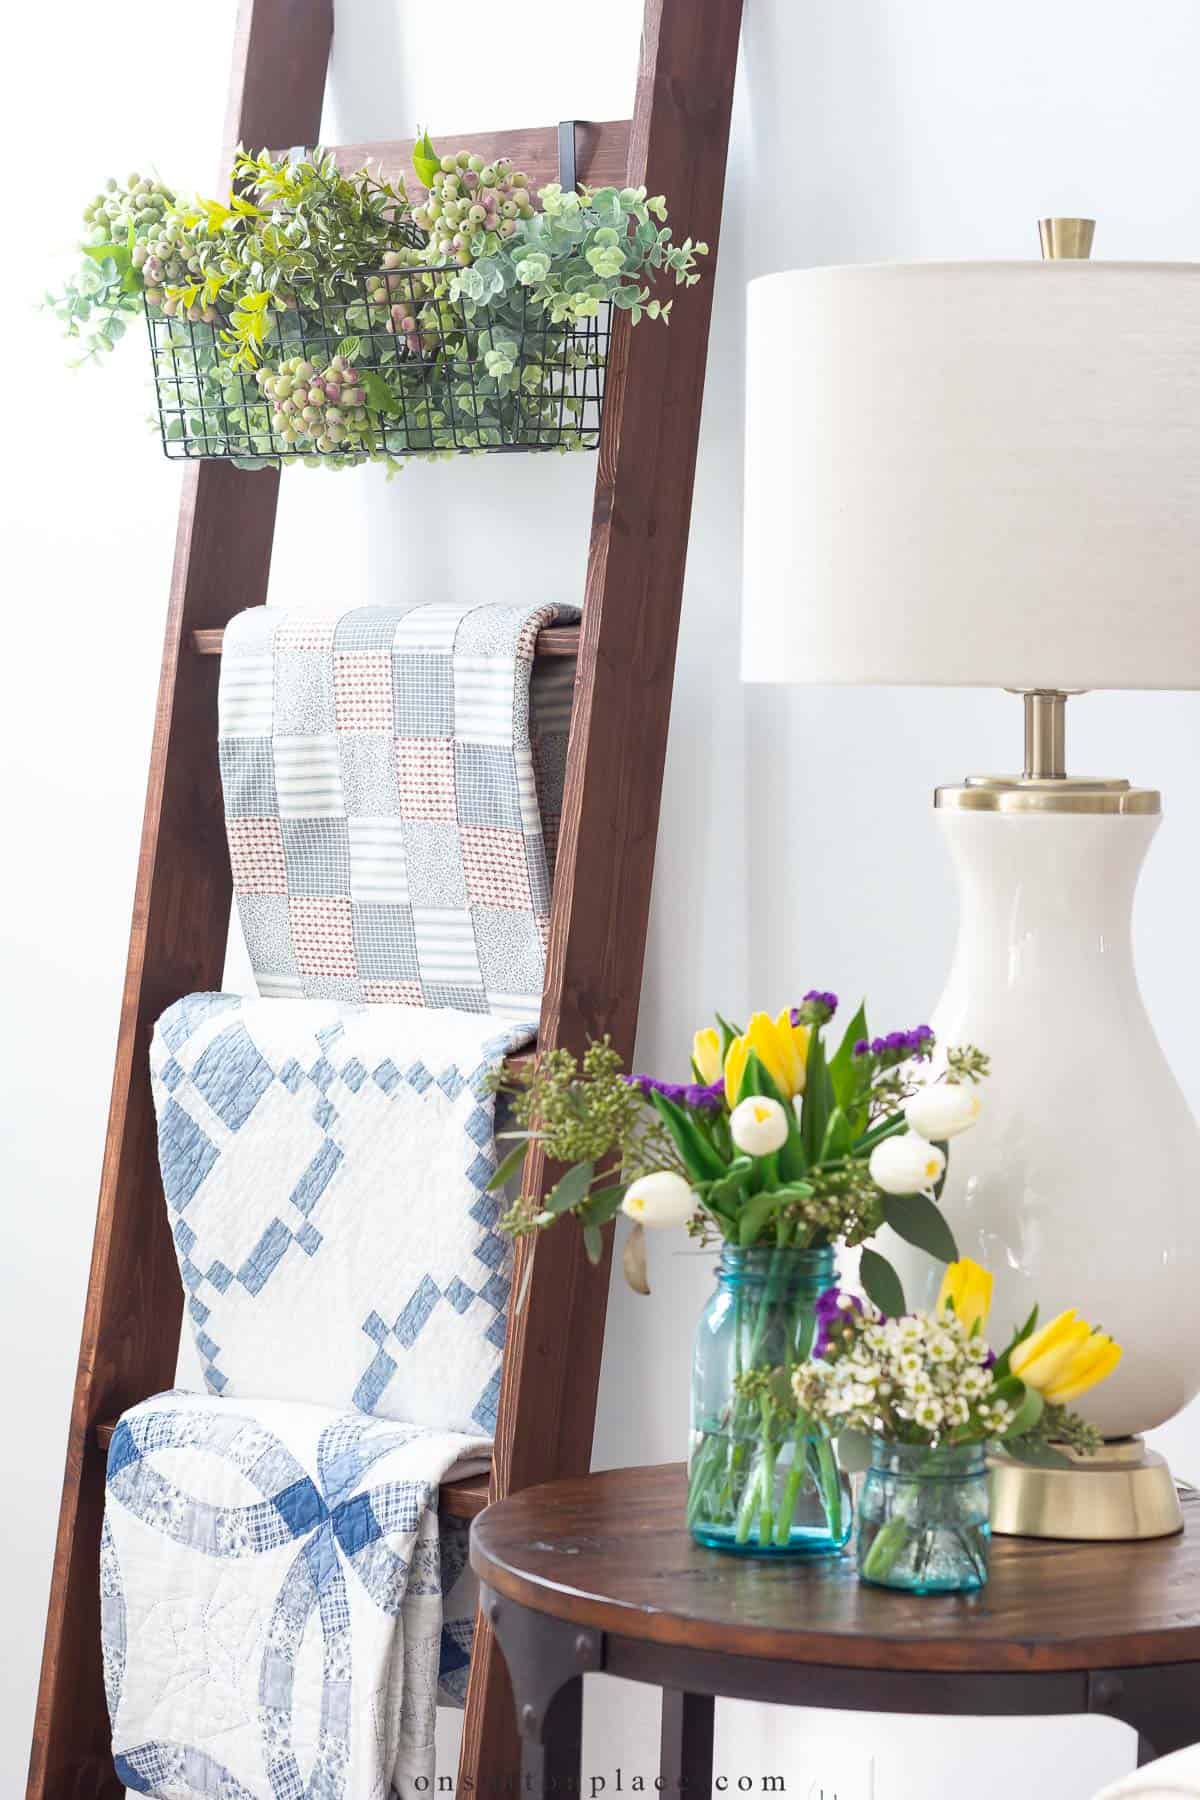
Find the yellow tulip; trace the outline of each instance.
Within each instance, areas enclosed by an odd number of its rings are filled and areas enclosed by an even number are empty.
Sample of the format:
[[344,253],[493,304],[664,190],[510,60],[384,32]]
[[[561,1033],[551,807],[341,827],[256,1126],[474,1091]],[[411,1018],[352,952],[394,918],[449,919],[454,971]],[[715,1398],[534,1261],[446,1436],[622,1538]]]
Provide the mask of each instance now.
[[1016,1347],[1010,1358],[1010,1371],[1052,1403],[1064,1404],[1082,1394],[1108,1376],[1121,1360],[1122,1350],[1105,1332],[1094,1329],[1069,1308]]
[[955,1316],[969,1333],[986,1326],[992,1300],[993,1274],[971,1259],[963,1258],[946,1266],[937,1302],[937,1313],[945,1315],[952,1305]]
[[809,1030],[806,1026],[791,1024],[791,1009],[785,1009],[774,1021],[764,1012],[754,1013],[746,1033],[731,1043],[725,1059],[725,1085],[726,1099],[731,1108],[737,1103],[747,1061],[752,1051],[756,1054],[784,1099],[788,1100],[804,1091]]
[[732,1040],[726,1053],[724,1065],[725,1099],[731,1111],[738,1104],[742,1080],[749,1054],[749,1040],[747,1036],[741,1036]]
[[710,1086],[722,1079],[721,1039],[719,1032],[712,1027],[696,1031],[693,1041],[692,1058],[698,1080]]

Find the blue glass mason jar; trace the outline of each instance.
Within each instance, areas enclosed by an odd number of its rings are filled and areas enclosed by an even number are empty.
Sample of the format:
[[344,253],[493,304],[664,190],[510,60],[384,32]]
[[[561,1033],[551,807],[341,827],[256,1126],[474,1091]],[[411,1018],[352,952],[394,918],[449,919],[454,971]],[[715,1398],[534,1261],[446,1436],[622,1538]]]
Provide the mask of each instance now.
[[873,1438],[870,1467],[860,1496],[857,1559],[860,1578],[866,1582],[919,1594],[975,1591],[987,1583],[990,1540],[989,1489],[985,1445],[978,1443],[936,1448],[898,1444]]
[[790,1558],[838,1553],[848,1541],[852,1525],[850,1487],[828,1438],[806,1431],[803,1421],[781,1420],[767,1393],[739,1393],[739,1377],[783,1368],[784,1374],[810,1357],[817,1332],[816,1301],[837,1277],[833,1249],[741,1248],[724,1245],[718,1265],[716,1291],[699,1318],[694,1350],[687,1524],[696,1541],[713,1548],[752,1556]]

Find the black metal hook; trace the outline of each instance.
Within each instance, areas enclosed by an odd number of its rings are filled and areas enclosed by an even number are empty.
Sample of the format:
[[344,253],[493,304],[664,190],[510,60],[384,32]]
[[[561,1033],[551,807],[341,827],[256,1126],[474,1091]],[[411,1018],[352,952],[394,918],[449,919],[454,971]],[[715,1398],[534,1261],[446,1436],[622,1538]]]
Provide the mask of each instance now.
[[576,136],[577,120],[565,120],[558,124],[558,163],[559,183],[564,193],[573,193],[577,188]]

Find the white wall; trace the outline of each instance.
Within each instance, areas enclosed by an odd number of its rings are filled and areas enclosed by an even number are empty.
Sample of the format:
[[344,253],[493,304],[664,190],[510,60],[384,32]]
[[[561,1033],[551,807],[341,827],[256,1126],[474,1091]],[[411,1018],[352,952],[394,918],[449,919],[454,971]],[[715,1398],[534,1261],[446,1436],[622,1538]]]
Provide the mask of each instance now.
[[[664,1072],[683,1065],[689,1033],[710,1006],[780,1005],[810,984],[872,994],[877,1015],[901,1022],[929,1012],[947,959],[954,900],[926,798],[934,782],[1016,760],[1017,701],[976,694],[741,690],[736,681],[742,291],[747,278],[770,269],[838,260],[1031,254],[1040,212],[1095,212],[1102,256],[1194,257],[1197,239],[1195,69],[1200,61],[1200,13],[1186,0],[1134,12],[1116,0],[1012,0],[1002,9],[944,0],[748,0],[658,867],[639,1061]],[[48,450],[24,427],[27,374],[7,441],[9,599],[4,789],[12,820],[2,928],[8,1013],[3,1049],[5,1207],[0,1212],[0,1327],[8,1376],[0,1469],[8,1570],[0,1680],[0,1789],[15,1794],[22,1780],[107,1098],[178,484],[141,422],[149,400],[135,346],[104,374],[64,372],[54,328],[28,311],[73,241],[73,213],[103,177],[150,160],[170,179],[210,186],[222,115],[233,0],[208,0],[200,13],[127,0],[117,18],[76,4],[21,11],[7,89],[11,144],[37,147],[30,186],[9,199],[9,370],[34,370]],[[379,474],[289,476],[280,510],[272,598],[290,602],[474,589],[485,595],[576,596],[581,589],[592,476],[590,459],[518,458],[413,467],[389,486]],[[383,0],[341,0],[324,135],[386,138],[428,121],[439,131],[626,112],[636,53],[639,0],[584,10],[526,0],[507,32],[483,0],[460,0],[453,13]],[[1107,1721],[937,1724],[722,1708],[717,1756],[728,1773],[783,1772],[790,1793],[863,1800],[864,1758],[874,1757],[877,1800],[936,1800],[960,1791],[966,1759],[976,1800],[1024,1794],[1079,1800],[1132,1761],[1127,1735]],[[1075,703],[1073,764],[1166,786],[1168,816],[1140,895],[1138,953],[1148,1002],[1193,1104],[1200,1103],[1191,935],[1200,806],[1197,703],[1189,697],[1110,695]],[[700,1258],[661,1253],[649,1303],[614,1286],[596,1442],[598,1465],[667,1459],[683,1452],[689,1320],[710,1280]],[[597,1682],[589,1692],[588,1771],[653,1772],[657,1716],[650,1692]],[[1183,1471],[1200,1469],[1200,1422],[1188,1415],[1163,1434]]]

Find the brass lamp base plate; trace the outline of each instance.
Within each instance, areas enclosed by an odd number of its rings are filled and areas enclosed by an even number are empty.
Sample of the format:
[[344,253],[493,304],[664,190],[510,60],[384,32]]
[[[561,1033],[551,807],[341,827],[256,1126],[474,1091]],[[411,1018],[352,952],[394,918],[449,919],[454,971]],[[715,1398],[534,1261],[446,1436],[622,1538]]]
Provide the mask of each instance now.
[[1068,1469],[1040,1467],[1021,1463],[1001,1454],[990,1457],[991,1527],[993,1534],[1084,1541],[1122,1541],[1159,1538],[1182,1530],[1183,1520],[1176,1486],[1163,1456],[1146,1449],[1141,1437],[1108,1443],[1092,1457],[1064,1451],[1073,1466]]

